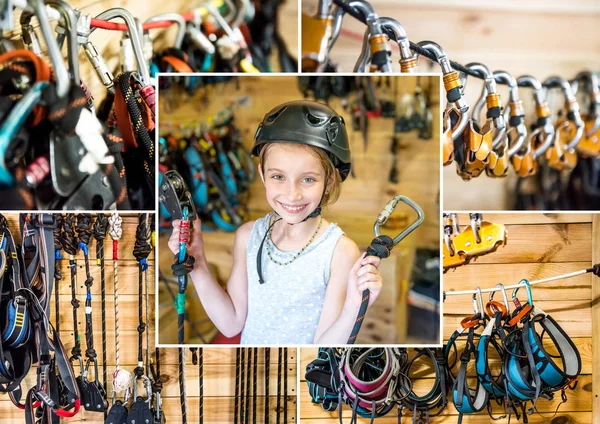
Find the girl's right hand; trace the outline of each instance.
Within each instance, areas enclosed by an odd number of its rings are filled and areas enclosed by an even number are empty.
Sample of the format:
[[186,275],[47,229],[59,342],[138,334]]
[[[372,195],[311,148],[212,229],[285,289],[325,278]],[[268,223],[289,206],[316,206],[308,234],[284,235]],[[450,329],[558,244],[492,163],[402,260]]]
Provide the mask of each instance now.
[[[187,246],[187,254],[195,257],[197,264],[204,256],[204,243],[201,228],[201,222],[198,217],[193,223],[193,227],[191,230],[190,240]],[[179,227],[180,220],[175,220],[172,222],[173,230],[168,242],[169,249],[176,255],[179,251],[179,243],[180,225]]]

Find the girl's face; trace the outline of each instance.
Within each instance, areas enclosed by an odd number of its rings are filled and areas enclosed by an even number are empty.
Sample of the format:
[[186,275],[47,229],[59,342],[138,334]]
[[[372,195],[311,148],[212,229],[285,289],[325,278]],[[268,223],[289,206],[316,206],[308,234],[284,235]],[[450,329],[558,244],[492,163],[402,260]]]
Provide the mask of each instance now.
[[270,205],[284,220],[290,224],[299,223],[317,208],[321,199],[325,185],[325,172],[317,156],[313,154],[305,147],[286,143],[279,143],[270,146],[268,154],[262,170],[258,167],[265,186],[267,199]]

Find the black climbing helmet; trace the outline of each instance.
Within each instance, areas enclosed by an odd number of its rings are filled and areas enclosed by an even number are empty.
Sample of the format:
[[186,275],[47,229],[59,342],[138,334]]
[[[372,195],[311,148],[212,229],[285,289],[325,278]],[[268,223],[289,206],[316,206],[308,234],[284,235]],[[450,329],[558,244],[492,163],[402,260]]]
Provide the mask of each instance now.
[[347,177],[351,168],[351,158],[348,137],[343,117],[328,106],[317,102],[303,100],[284,103],[275,107],[265,115],[256,132],[254,146],[251,153],[255,156],[259,155],[262,148],[265,144],[273,142],[305,144],[321,148],[327,152],[330,159],[339,171],[343,182]]

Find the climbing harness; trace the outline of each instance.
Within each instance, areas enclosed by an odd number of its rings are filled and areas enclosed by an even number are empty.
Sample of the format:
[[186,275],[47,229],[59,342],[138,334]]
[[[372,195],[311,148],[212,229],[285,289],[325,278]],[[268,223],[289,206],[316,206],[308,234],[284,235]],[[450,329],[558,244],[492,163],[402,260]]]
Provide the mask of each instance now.
[[[142,422],[152,422],[154,418],[151,408],[152,400],[152,392],[151,381],[146,372],[143,355],[143,335],[146,330],[147,324],[143,321],[144,313],[143,309],[144,277],[148,268],[147,258],[151,250],[148,233],[147,214],[140,214],[137,228],[133,254],[138,262],[138,308],[139,324],[137,329],[138,333],[138,366],[134,369],[133,396],[134,401],[130,408],[127,420],[128,424],[134,424]],[[146,394],[146,399],[137,393],[140,379],[145,388]]]
[[190,231],[190,222],[196,219],[196,211],[190,195],[181,176],[176,171],[168,171],[164,176],[164,180],[160,187],[160,193],[159,200],[168,209],[170,216],[174,219],[180,219],[179,251],[175,258],[177,262],[172,266],[173,274],[178,277],[179,288],[178,293],[177,300],[175,304],[178,315],[178,343],[184,343],[185,304],[187,284],[187,275],[192,271],[195,260],[194,257],[187,255],[186,246],[189,241]]
[[[0,226],[2,273],[8,273],[10,285],[1,286],[0,311],[7,320],[3,324],[0,340],[0,391],[7,392],[14,405],[25,411],[25,422],[33,424],[38,418],[48,422],[55,422],[61,417],[71,417],[78,413],[80,406],[80,394],[73,371],[57,331],[52,326],[49,319],[52,294],[54,277],[54,232],[55,222],[51,214],[20,214],[22,248],[17,248],[5,217],[0,215]],[[37,364],[38,372],[36,384],[27,391],[24,403],[20,402],[23,395],[22,381],[33,364]]]
[[[392,248],[395,246],[419,226],[421,225],[424,219],[424,214],[421,208],[414,202],[406,196],[397,195],[383,208],[374,224],[374,231],[375,237],[367,248],[367,256],[376,256],[382,259],[390,256]],[[380,227],[384,225],[400,202],[407,203],[417,214],[417,219],[405,229],[392,239],[391,237],[385,235],[381,235]],[[348,340],[347,344],[354,344],[363,322],[369,303],[369,290],[363,290],[362,297],[357,318]]]

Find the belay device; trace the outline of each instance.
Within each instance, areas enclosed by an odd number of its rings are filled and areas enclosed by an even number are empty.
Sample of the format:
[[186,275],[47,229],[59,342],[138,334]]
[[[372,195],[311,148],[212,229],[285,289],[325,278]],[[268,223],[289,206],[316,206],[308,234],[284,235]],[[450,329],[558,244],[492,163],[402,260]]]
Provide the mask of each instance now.
[[178,315],[178,344],[183,343],[184,335],[183,331],[185,312],[185,294],[188,282],[187,275],[192,271],[195,260],[193,257],[187,255],[186,246],[189,241],[190,229],[190,221],[196,220],[196,210],[190,194],[181,175],[175,171],[171,170],[164,173],[164,178],[159,190],[159,199],[173,219],[180,219],[179,251],[176,257],[176,263],[172,266],[173,274],[178,277],[178,295],[175,305]]
[[[367,256],[376,256],[382,259],[389,257],[391,253],[392,248],[423,223],[424,218],[424,214],[420,206],[407,197],[402,195],[398,195],[391,199],[380,213],[374,225],[374,231],[375,237],[367,248]],[[399,202],[404,202],[415,210],[417,214],[417,219],[393,239],[380,233],[380,227],[385,224],[395,209]],[[349,338],[347,344],[354,344],[359,331],[362,325],[368,307],[370,294],[369,290],[364,290],[362,294],[362,298],[357,318]]]

